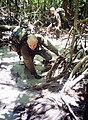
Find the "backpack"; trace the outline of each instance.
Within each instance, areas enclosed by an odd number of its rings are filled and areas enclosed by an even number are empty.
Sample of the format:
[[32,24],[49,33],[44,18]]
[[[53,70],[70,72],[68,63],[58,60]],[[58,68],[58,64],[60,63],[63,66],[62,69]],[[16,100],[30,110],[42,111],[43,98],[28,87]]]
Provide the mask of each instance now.
[[21,56],[20,49],[21,43],[27,36],[27,32],[26,28],[20,27],[16,27],[13,31],[10,39],[11,45],[11,49],[17,52],[19,56]]

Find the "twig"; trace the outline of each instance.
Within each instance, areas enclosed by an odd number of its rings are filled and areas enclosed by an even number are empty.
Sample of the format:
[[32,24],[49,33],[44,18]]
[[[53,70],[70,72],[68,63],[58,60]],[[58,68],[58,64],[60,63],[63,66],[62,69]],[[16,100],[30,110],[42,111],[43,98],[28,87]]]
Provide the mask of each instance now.
[[71,80],[73,76],[78,70],[85,62],[86,61],[88,60],[88,55],[84,57],[74,68],[69,77],[69,80]]
[[87,76],[88,76],[88,69],[86,69],[83,73],[72,81],[72,86],[70,83],[71,87],[70,88],[74,87],[78,82]]
[[25,90],[31,88],[31,86],[25,86],[27,87],[22,86],[24,87],[18,86],[17,87],[12,84],[8,83],[0,83],[2,85],[10,86],[16,88],[23,90]]
[[69,41],[71,33],[73,29],[73,25],[67,34],[68,34],[68,40],[67,41],[64,49],[66,50],[66,48],[68,43],[68,41],[70,45],[70,41]]
[[86,69],[81,75],[74,79],[75,78],[69,79],[68,80],[65,84],[61,91],[61,93],[66,92],[73,87],[80,81],[88,75],[88,69]]
[[69,111],[75,119],[75,120],[79,120],[78,119],[74,113],[70,106],[67,102],[64,101],[66,100],[62,98],[62,100],[66,105],[68,107]]

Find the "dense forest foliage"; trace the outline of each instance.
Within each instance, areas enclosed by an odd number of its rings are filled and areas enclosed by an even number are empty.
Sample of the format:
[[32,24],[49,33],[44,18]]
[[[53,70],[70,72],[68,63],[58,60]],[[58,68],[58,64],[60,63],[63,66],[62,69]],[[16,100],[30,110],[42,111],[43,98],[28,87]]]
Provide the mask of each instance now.
[[[16,24],[20,24],[22,22],[26,19],[27,19],[33,23],[34,22],[37,20],[39,20],[43,22],[43,23],[48,22],[49,18],[49,10],[51,6],[54,6],[56,8],[63,8],[65,10],[66,18],[71,21],[72,20],[74,20],[74,16],[77,15],[78,19],[78,21],[86,19],[88,16],[88,4],[86,0],[77,0],[79,1],[73,0],[10,0],[12,1],[8,0],[1,0],[0,3],[0,16],[3,21],[3,24],[9,23],[11,26],[12,22]],[[7,21],[7,22],[3,20],[6,19]],[[10,20],[11,22],[8,21]],[[1,25],[1,21],[0,23]]]

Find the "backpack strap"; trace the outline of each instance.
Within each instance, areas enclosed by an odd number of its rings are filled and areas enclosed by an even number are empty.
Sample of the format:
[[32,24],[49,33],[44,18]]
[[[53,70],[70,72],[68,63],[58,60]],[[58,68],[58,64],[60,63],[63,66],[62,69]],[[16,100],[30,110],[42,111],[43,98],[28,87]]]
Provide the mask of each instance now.
[[10,41],[11,41],[11,45],[13,48],[13,45],[16,49],[17,55],[18,53],[20,60],[21,58],[21,52],[20,51],[21,43],[26,40],[27,36],[27,30],[26,29],[22,27],[18,27],[16,30],[16,27],[14,31],[13,29],[13,33],[12,33]]

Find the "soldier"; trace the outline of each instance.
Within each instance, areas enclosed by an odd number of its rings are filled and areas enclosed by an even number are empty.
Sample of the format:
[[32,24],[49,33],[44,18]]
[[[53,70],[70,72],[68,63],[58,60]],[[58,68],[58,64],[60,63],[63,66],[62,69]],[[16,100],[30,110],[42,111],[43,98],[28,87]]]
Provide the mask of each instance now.
[[52,58],[51,54],[44,49],[44,47],[45,47],[56,54],[57,56],[58,54],[58,50],[48,41],[45,42],[43,38],[44,37],[41,37],[37,35],[32,35],[32,34],[28,36],[27,41],[26,43],[26,41],[22,42],[21,47],[21,54],[23,57],[24,62],[26,66],[29,70],[32,75],[35,75],[33,76],[37,79],[41,79],[41,76],[37,74],[37,73],[34,66],[33,60],[35,55],[39,55],[43,57],[44,58],[46,63],[48,63]]
[[[25,65],[28,69],[32,75],[35,75],[33,76],[37,79],[41,79],[41,76],[37,74],[34,64],[33,60],[34,60],[35,55],[39,55],[43,57],[44,58],[46,63],[48,63],[52,58],[51,54],[46,50],[43,48],[45,47],[49,50],[54,53],[58,56],[59,54],[58,55],[58,50],[47,40],[45,40],[43,36],[38,34],[32,35],[34,34],[27,35],[29,34],[23,34],[22,38],[19,36],[17,37],[15,36],[15,38],[13,33],[12,39],[13,43],[14,43],[13,45],[15,45],[15,47],[16,49],[16,46],[19,46],[15,51],[18,52],[19,55],[22,56],[23,56],[23,58]],[[20,30],[22,29],[20,27],[17,31],[19,32],[19,35],[22,35],[22,32],[24,32],[24,30]],[[20,40],[20,45],[19,44],[17,45],[16,44],[17,43],[13,41],[16,41],[16,39],[18,40],[19,38],[23,40],[22,41]],[[15,35],[17,35],[18,33],[17,34],[15,30]]]
[[55,27],[56,36],[59,37],[60,37],[60,35],[61,29],[60,31],[61,23],[61,19],[59,13],[58,14],[57,9],[56,11],[54,7],[51,7],[50,10],[50,14],[52,15],[51,18],[51,24],[48,26],[47,30],[49,31],[51,27]]

